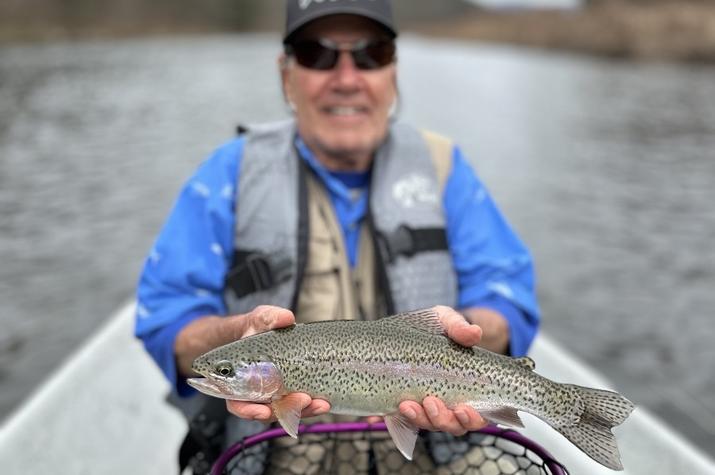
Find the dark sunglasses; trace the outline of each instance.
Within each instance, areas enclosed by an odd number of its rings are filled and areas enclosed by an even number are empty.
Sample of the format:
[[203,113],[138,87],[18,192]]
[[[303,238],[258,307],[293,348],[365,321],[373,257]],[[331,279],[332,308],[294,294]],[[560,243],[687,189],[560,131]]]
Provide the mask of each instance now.
[[321,38],[300,40],[294,43],[285,45],[285,55],[294,56],[298,64],[306,68],[325,71],[333,69],[338,62],[341,51],[349,52],[356,67],[361,70],[375,70],[386,66],[395,60],[395,41],[385,39],[375,40],[360,40],[347,47],[342,47],[337,43],[330,40]]

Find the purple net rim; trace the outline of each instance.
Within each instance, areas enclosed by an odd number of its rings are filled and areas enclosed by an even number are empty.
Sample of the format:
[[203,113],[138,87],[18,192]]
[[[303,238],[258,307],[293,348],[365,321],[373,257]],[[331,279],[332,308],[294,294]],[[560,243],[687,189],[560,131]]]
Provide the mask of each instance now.
[[[569,475],[564,466],[556,460],[546,449],[514,430],[502,428],[493,425],[489,425],[477,431],[478,433],[500,437],[520,445],[536,454],[542,459],[553,475]],[[273,428],[245,438],[229,447],[214,463],[211,470],[211,475],[221,475],[229,462],[243,450],[269,440],[289,435],[283,428]],[[377,423],[357,422],[342,422],[340,423],[319,423],[299,426],[298,434],[303,434],[363,432],[385,432],[387,428],[384,422]]]

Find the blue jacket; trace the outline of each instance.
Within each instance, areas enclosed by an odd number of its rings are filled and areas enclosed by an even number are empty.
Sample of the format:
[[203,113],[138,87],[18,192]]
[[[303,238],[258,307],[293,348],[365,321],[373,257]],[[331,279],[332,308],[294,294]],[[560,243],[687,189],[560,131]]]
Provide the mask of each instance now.
[[[138,284],[135,332],[164,373],[181,395],[192,392],[177,376],[173,346],[178,332],[190,322],[204,315],[225,315],[226,309],[223,300],[225,274],[232,262],[236,188],[245,139],[239,137],[217,149],[199,168],[183,188],[166,223],[147,258]],[[527,250],[512,230],[458,147],[453,149],[453,167],[444,189],[443,203],[447,226],[447,237],[459,284],[459,302],[440,302],[457,308],[484,307],[496,310],[506,317],[510,326],[510,351],[513,356],[520,356],[526,353],[536,333],[539,322],[539,312],[535,294],[532,260]],[[351,200],[350,187],[366,186],[365,177],[326,171],[298,138],[300,155],[316,172],[328,190],[342,228],[349,257],[353,265],[357,248],[358,223],[367,211],[366,200]]]

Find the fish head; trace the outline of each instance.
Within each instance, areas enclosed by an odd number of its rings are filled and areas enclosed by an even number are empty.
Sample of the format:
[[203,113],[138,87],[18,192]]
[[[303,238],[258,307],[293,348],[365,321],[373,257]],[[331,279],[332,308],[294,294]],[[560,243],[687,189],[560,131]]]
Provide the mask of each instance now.
[[257,356],[253,357],[229,358],[221,352],[213,351],[197,358],[193,361],[192,369],[205,377],[187,379],[188,384],[203,393],[212,396],[227,399],[257,402],[269,402],[283,394],[283,377],[281,371],[269,358]]

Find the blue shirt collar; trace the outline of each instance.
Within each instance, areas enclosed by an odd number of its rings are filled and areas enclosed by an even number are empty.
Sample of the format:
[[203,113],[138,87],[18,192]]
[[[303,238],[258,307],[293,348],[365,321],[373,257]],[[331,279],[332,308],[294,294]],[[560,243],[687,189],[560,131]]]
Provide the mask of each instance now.
[[[329,191],[337,197],[349,201],[354,201],[354,195],[351,191],[351,180],[341,180],[340,174],[335,174],[330,171],[318,160],[299,135],[296,134],[295,145],[301,159],[303,159],[320,178],[325,184]],[[365,185],[367,185],[367,180],[364,181]],[[369,175],[370,171],[365,173]]]

